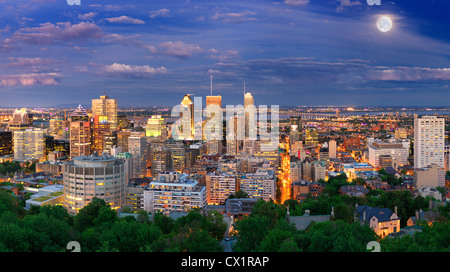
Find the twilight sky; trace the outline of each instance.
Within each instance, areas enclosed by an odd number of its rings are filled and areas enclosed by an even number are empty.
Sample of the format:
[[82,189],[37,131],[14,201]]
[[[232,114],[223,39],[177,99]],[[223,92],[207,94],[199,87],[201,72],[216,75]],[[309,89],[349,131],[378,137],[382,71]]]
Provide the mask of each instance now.
[[[21,107],[40,107],[64,104],[85,104],[105,93],[118,100],[119,106],[148,106],[161,105],[174,106],[188,93],[204,97],[210,93],[210,76],[213,75],[213,93],[222,95],[224,104],[243,104],[243,86],[254,95],[255,104],[274,105],[415,105],[444,106],[450,103],[450,30],[450,2],[446,0],[432,1],[381,1],[381,5],[369,6],[366,0],[165,0],[81,0],[81,5],[68,5],[66,0],[0,0],[0,106]],[[389,15],[393,21],[393,28],[385,34],[377,29],[376,22],[380,15]]]

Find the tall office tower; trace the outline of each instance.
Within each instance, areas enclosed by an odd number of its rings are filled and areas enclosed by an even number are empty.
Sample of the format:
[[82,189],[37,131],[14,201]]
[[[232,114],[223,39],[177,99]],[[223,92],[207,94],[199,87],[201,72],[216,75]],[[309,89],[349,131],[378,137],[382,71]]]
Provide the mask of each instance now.
[[113,209],[117,210],[124,205],[125,195],[125,187],[128,182],[126,175],[127,169],[124,161],[115,157],[106,155],[99,156],[94,153],[93,155],[78,157],[65,163],[63,169],[64,200],[63,205],[71,215],[77,214],[79,210],[92,201],[93,197],[103,199]]
[[169,148],[165,146],[166,145],[162,142],[152,142],[151,145],[151,173],[152,177],[157,177],[159,173],[167,170],[171,170],[171,152]]
[[[219,111],[219,116],[216,116],[216,113],[212,113],[212,115],[211,116],[206,118],[206,122],[210,127],[211,128],[210,132],[212,133],[211,137],[218,139],[223,138],[223,127],[222,106],[222,97],[219,95],[215,96],[211,95],[212,96],[206,96],[206,107],[214,105],[218,106]],[[216,128],[220,128],[217,131]],[[209,139],[206,140],[212,140],[211,138]]]
[[118,129],[126,129],[131,128],[130,120],[128,118],[125,114],[118,114]]
[[159,141],[165,141],[167,138],[167,126],[165,120],[160,116],[162,115],[154,115],[149,118],[148,119],[146,127],[146,137],[149,137]]
[[220,172],[212,172],[207,174],[205,179],[206,181],[207,201],[209,205],[224,205],[226,200],[229,196],[237,191],[237,177],[234,173]]
[[301,116],[295,117],[291,116],[290,119],[290,142],[293,143],[301,140],[302,130],[302,125]]
[[[181,107],[182,107],[181,111],[182,113],[181,117],[182,123],[182,128],[180,127],[180,131],[178,131],[178,136],[181,140],[185,140],[194,139],[194,128],[195,130],[194,121],[194,104],[190,94],[186,94],[183,98],[181,102]],[[183,117],[183,113],[186,113],[190,116],[187,116]],[[171,132],[174,133],[176,132]]]
[[91,141],[90,124],[88,115],[85,109],[81,105],[80,104],[70,117],[71,119],[69,127],[70,135],[70,158],[72,159],[79,156],[85,156],[91,154]]
[[330,159],[332,158],[336,158],[337,154],[337,150],[336,141],[334,140],[332,140],[328,142],[329,153],[329,157]]
[[144,210],[148,212],[154,213],[158,211],[168,215],[172,212],[187,212],[195,208],[201,209],[201,212],[205,212],[207,208],[206,191],[206,187],[202,185],[196,180],[190,179],[188,175],[175,172],[166,171],[157,175],[159,176],[150,183],[149,190],[144,191]]
[[317,145],[319,142],[318,136],[318,132],[317,128],[310,127],[305,129],[305,144],[306,146],[310,146]]
[[13,153],[13,142],[12,140],[13,136],[13,132],[12,132],[2,131],[4,132],[0,132],[0,156],[8,155]]
[[131,134],[131,130],[125,130],[123,131],[118,131],[117,134],[117,147],[120,147],[123,153],[124,152],[128,152],[128,140]]
[[117,129],[118,123],[117,102],[117,99],[110,99],[109,96],[104,95],[99,97],[101,98],[99,99],[92,99],[92,116],[98,115],[101,116],[107,116],[107,120],[110,125],[110,129],[113,130]]
[[45,149],[44,141],[45,131],[41,129],[35,128],[23,130],[14,131],[14,160],[25,161],[39,160],[44,157],[44,147]]
[[[249,106],[254,106],[254,99],[251,93],[248,92],[247,94],[245,91],[245,86],[244,89],[244,109],[248,107]],[[245,121],[245,133],[244,135],[245,139],[248,139],[249,135],[250,121],[249,113],[247,110],[244,115]],[[255,121],[256,123],[256,120]],[[256,129],[256,126],[255,127]]]
[[64,123],[65,123],[63,119],[61,118],[51,118],[49,122],[49,127],[48,134],[55,137],[57,139],[63,139],[64,134],[65,130]]
[[[212,94],[212,89],[211,91],[211,95],[206,97],[206,107],[214,105],[218,107],[219,113],[211,113],[211,116],[206,118],[206,126],[204,130],[204,136],[206,136],[206,140],[207,154],[222,154],[223,125],[222,108],[222,98],[220,95],[214,96]],[[218,116],[215,114],[219,114]]]
[[15,110],[11,119],[8,124],[8,130],[11,131],[15,131],[24,130],[28,128],[32,127],[32,114],[31,116],[27,113],[26,109],[23,108],[19,110],[17,109]]
[[141,178],[146,176],[147,169],[148,149],[148,145],[145,136],[145,132],[131,132],[130,136],[128,139],[128,152],[133,155],[133,165],[134,169],[132,178]]
[[112,141],[112,133],[110,129],[110,125],[107,120],[107,116],[101,116],[95,115],[91,120],[91,130],[92,134],[91,143],[91,152],[96,152],[100,155],[105,151],[110,150],[113,144]]
[[240,182],[240,190],[242,190],[248,194],[250,198],[261,198],[265,200],[265,201],[269,201],[270,199],[275,200],[276,182],[276,176],[274,171],[266,168],[260,168],[254,173],[247,173],[241,177]]
[[444,169],[444,146],[445,122],[444,118],[439,118],[435,116],[422,116],[414,119],[414,168],[421,168],[429,166],[433,163]]
[[171,159],[171,169],[177,172],[178,172],[182,173],[185,167],[186,163],[186,148],[183,142],[175,141],[170,141],[166,142],[165,146],[170,149]]

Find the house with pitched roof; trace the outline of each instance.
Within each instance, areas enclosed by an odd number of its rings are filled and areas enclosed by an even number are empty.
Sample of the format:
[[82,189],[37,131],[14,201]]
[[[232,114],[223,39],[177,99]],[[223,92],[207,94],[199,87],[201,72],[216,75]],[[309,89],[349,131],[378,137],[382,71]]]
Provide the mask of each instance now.
[[[371,207],[366,205],[356,206],[355,217],[355,221],[359,221],[361,224],[366,224],[370,226],[375,232],[379,237],[383,238],[392,233],[400,232],[400,219],[396,211],[394,212],[388,208]],[[394,209],[397,210],[397,208]]]

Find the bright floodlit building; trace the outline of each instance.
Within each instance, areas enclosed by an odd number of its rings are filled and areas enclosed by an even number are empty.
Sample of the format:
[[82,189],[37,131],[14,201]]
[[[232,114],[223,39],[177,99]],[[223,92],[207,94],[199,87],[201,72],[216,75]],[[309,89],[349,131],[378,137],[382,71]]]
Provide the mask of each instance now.
[[429,166],[434,163],[440,167],[444,167],[444,149],[445,119],[434,116],[422,116],[422,117],[414,119],[414,168],[420,168]]
[[44,157],[44,141],[45,131],[41,129],[37,128],[30,129],[14,131],[14,135],[13,139],[14,145],[14,159],[20,161],[26,161],[39,160]]

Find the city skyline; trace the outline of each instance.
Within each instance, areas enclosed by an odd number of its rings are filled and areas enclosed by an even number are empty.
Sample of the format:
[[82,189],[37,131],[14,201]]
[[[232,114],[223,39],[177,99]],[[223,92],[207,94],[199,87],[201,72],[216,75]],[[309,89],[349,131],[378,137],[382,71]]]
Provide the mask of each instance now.
[[[381,5],[371,5],[365,0],[323,2],[304,0],[227,2],[175,1],[155,1],[151,3],[110,1],[81,1],[81,5],[69,5],[64,1],[36,1],[2,1],[0,28],[0,48],[3,57],[0,61],[0,106],[17,107],[48,107],[64,104],[89,104],[90,100],[106,93],[118,100],[118,106],[133,106],[176,105],[184,94],[206,96],[210,94],[210,77],[213,76],[213,95],[222,95],[224,104],[242,104],[244,87],[257,98],[255,104],[290,106],[339,104],[344,105],[368,105],[442,106],[449,102],[442,96],[449,90],[450,70],[448,63],[450,37],[446,30],[450,24],[445,12],[450,4],[406,1],[381,1]],[[377,29],[377,18],[387,14],[392,20],[392,29],[386,32]]]

